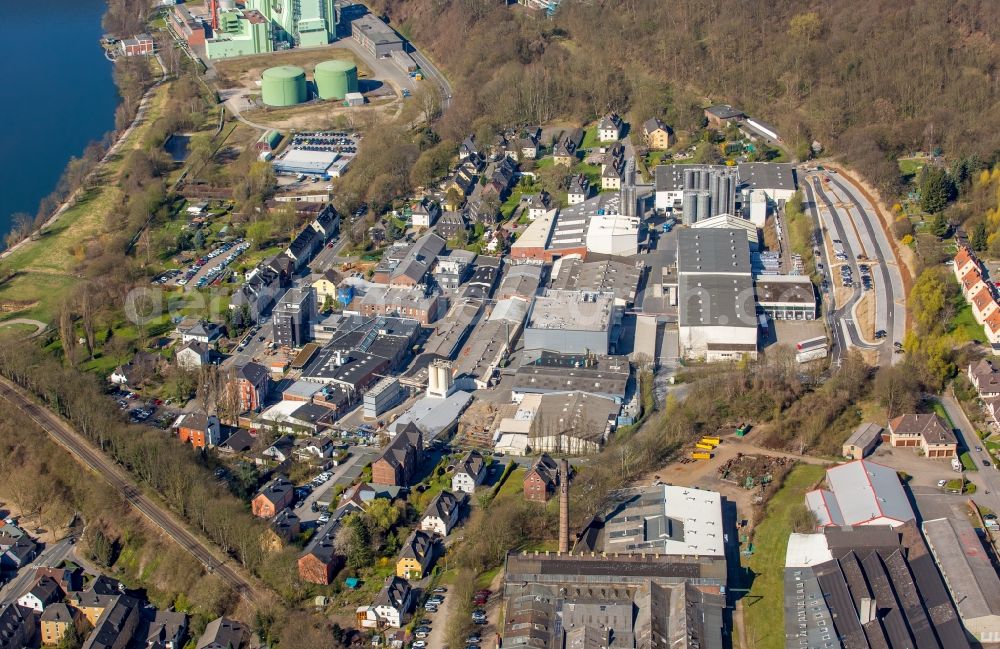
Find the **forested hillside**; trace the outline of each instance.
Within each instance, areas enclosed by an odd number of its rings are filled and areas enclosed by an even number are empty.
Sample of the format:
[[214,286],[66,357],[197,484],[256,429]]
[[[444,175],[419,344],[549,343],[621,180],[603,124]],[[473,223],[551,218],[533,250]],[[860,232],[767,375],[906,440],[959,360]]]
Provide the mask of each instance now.
[[680,128],[696,127],[704,100],[732,103],[777,126],[790,146],[803,154],[816,139],[830,152],[845,154],[882,190],[895,190],[899,180],[895,157],[908,151],[941,148],[949,158],[976,155],[989,163],[1000,150],[1000,16],[994,0],[839,0],[786,3],[758,0],[733,1],[719,0],[565,0],[552,20],[494,0],[376,0],[374,8],[442,65],[456,83],[453,104],[441,128],[448,137],[460,138],[470,129],[512,123],[591,118],[611,109],[629,112],[633,122],[657,113]]

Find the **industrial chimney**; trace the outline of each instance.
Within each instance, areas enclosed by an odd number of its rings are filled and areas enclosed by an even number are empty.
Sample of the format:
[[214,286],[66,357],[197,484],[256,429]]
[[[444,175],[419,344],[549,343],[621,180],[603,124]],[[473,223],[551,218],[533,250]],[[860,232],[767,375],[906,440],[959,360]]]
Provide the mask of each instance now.
[[559,534],[559,552],[569,552],[569,464],[566,459],[561,459],[560,464],[560,511]]

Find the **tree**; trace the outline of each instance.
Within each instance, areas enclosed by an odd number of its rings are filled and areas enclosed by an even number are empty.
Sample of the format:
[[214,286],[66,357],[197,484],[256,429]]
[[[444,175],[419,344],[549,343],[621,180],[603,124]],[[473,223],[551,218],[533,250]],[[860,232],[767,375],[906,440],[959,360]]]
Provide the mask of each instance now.
[[930,166],[925,166],[922,172],[920,184],[921,202],[921,209],[931,214],[936,214],[940,212],[954,199],[955,191],[955,186],[952,180],[945,170]]
[[931,226],[930,228],[932,233],[939,238],[943,238],[947,236],[950,230],[950,224],[944,212],[937,212],[934,216],[931,222]]
[[920,387],[917,377],[912,368],[905,365],[881,367],[875,378],[873,389],[874,396],[886,410],[889,419],[915,410]]
[[363,517],[358,514],[352,514],[347,516],[344,522],[344,539],[338,534],[337,543],[342,549],[346,549],[347,565],[355,571],[369,566],[373,564],[375,556],[370,533]]
[[986,251],[988,244],[988,231],[985,221],[979,221],[973,226],[970,238],[971,247],[978,252]]
[[57,649],[79,649],[82,647],[84,639],[80,633],[76,624],[69,624],[67,628],[57,645]]
[[939,272],[935,269],[926,269],[918,278],[913,287],[910,297],[910,305],[915,319],[921,332],[930,332],[940,324],[940,317],[946,301],[946,289]]

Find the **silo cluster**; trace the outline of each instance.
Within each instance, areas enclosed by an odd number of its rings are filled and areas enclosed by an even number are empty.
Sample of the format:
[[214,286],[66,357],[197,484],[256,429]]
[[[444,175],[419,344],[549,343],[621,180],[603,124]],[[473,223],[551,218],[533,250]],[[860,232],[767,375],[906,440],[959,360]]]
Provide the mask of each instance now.
[[735,210],[737,181],[733,173],[727,169],[693,168],[684,170],[683,207],[682,220],[685,225],[691,225],[699,221],[721,214],[732,214]]

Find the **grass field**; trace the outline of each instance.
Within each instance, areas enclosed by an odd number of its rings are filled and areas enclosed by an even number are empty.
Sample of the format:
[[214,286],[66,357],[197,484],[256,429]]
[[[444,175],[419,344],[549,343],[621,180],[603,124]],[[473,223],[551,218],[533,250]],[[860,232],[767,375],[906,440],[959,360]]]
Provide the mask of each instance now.
[[[99,238],[109,225],[107,219],[121,199],[121,190],[116,184],[122,161],[122,154],[111,157],[100,171],[97,186],[83,193],[71,207],[66,210],[55,224],[41,232],[37,239],[26,243],[2,262],[3,267],[19,271],[19,275],[0,287],[0,302],[7,300],[34,302],[34,306],[26,310],[3,314],[0,320],[24,317],[52,323],[60,306],[78,280],[73,268],[82,260],[85,242]],[[169,84],[165,84],[157,90],[150,104],[146,120],[132,133],[122,146],[122,152],[137,147],[143,142],[148,126],[162,113],[168,97]]]
[[783,649],[785,645],[784,626],[784,596],[783,569],[789,534],[793,531],[790,519],[794,507],[803,502],[805,492],[824,476],[824,467],[800,463],[786,477],[782,487],[768,503],[764,520],[756,527],[753,538],[755,553],[743,563],[755,576],[751,590],[743,601],[743,613],[747,637],[743,639],[743,646],[755,649]]
[[960,344],[966,342],[985,342],[984,329],[976,322],[970,305],[960,295],[956,299],[958,309],[955,315],[947,326],[948,331],[956,337],[956,344]]

